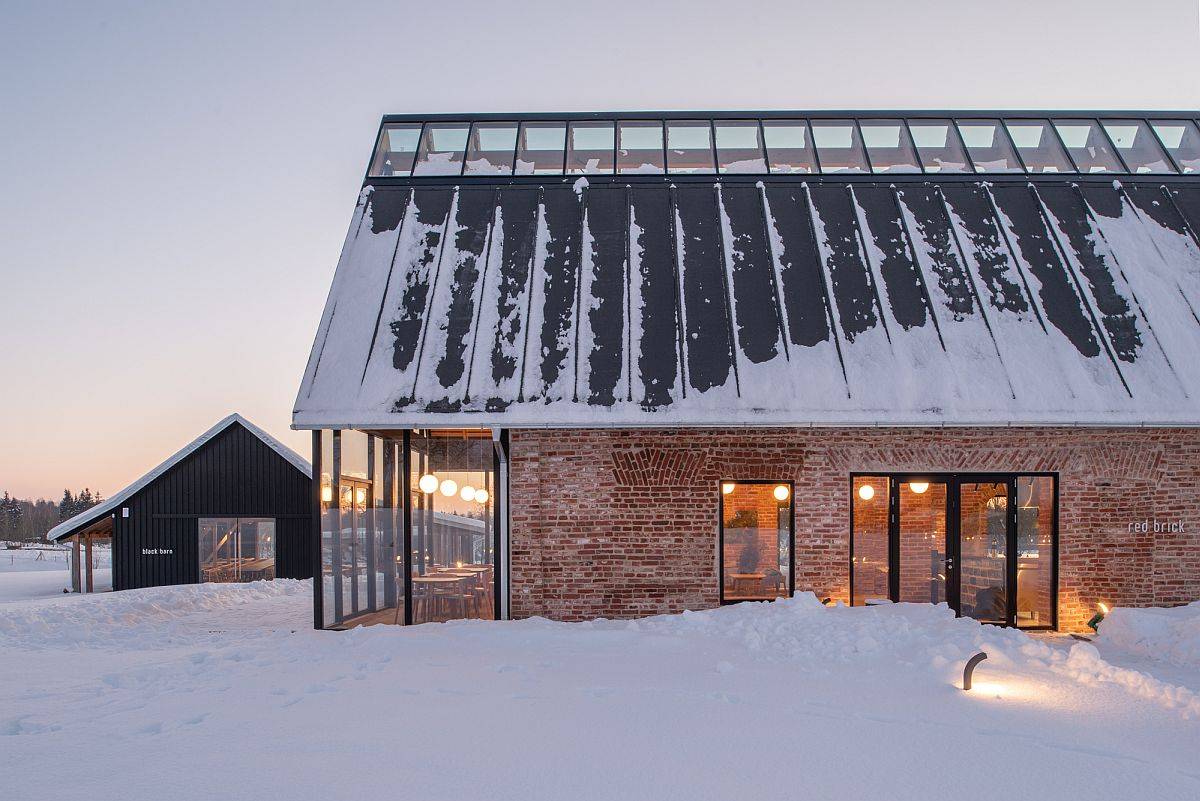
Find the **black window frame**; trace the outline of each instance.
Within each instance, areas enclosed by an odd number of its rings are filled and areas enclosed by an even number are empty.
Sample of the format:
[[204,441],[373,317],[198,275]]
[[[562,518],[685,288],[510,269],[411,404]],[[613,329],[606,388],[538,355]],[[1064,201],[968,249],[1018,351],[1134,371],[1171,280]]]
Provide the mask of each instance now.
[[725,599],[724,563],[725,525],[724,519],[725,495],[722,487],[729,482],[735,485],[767,485],[772,486],[785,485],[789,487],[788,508],[789,542],[788,587],[787,599],[795,596],[795,564],[796,558],[795,527],[795,481],[790,479],[781,480],[721,478],[717,483],[716,488],[718,499],[717,521],[718,529],[717,571],[718,577],[718,594],[719,604],[723,606],[746,602],[761,602],[748,599],[735,599],[729,600]]

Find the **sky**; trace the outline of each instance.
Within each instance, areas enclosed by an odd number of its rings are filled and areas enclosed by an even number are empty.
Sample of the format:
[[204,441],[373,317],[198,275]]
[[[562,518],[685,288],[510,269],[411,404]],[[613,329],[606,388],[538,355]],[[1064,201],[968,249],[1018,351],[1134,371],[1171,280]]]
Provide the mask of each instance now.
[[710,2],[453,2],[57,3],[0,1],[0,488],[21,497],[60,497],[64,487],[98,489],[107,496],[132,481],[233,410],[241,412],[309,458],[309,433],[289,430],[291,409],[382,114],[424,112],[685,109],[1005,108],[1200,109],[1200,4],[1195,1],[974,0]]

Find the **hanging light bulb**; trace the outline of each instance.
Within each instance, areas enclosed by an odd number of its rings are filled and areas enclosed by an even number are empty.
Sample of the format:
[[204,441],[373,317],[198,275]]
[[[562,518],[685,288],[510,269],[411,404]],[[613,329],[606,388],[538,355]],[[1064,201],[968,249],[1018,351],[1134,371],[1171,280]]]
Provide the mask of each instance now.
[[727,495],[731,494],[735,489],[737,485],[733,482],[723,482],[721,486],[722,494]]
[[333,496],[332,486],[326,485],[321,487],[321,501],[324,503],[331,503]]
[[911,491],[916,494],[923,494],[929,489],[929,482],[912,482],[908,484]]
[[474,495],[474,500],[480,504],[484,504],[488,502],[490,496],[486,489],[476,489]]
[[465,501],[470,501],[474,499],[475,493],[476,491],[474,487],[470,485],[464,485],[461,490],[460,497]]
[[440,492],[447,497],[452,497],[457,494],[458,486],[454,480],[450,479],[444,479],[440,485]]
[[420,490],[426,494],[431,494],[437,490],[439,486],[439,482],[436,476],[430,473],[428,473],[420,477],[418,484]]
[[790,495],[790,490],[788,486],[783,484],[781,484],[774,487],[773,494],[777,501],[786,501]]
[[869,484],[864,484],[859,488],[858,493],[859,496],[862,500],[867,501],[871,500],[874,496],[875,492],[873,487]]

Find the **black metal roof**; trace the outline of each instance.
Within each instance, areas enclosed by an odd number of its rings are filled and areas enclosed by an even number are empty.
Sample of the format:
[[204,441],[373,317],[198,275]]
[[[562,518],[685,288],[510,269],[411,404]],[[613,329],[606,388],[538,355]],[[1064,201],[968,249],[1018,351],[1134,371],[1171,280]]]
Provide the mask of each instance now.
[[1200,424],[1200,181],[1196,177],[1044,175],[979,176],[641,176],[402,179],[367,180],[359,200],[296,404],[297,427],[845,424]]

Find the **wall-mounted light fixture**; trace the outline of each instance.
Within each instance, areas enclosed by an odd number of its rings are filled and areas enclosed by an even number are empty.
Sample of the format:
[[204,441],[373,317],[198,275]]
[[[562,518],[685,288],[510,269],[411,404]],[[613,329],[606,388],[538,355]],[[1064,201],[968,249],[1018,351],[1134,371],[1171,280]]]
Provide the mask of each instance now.
[[333,496],[332,486],[324,485],[321,489],[321,501],[324,503],[331,503]]
[[929,489],[929,482],[912,482],[908,484],[911,491],[916,494],[923,494]]
[[871,500],[874,496],[875,492],[873,487],[869,484],[864,484],[859,488],[858,493],[859,496],[862,500],[867,501]]
[[721,490],[723,495],[730,495],[735,489],[737,485],[733,482],[723,482],[721,485]]
[[781,484],[775,486],[773,492],[775,499],[781,502],[787,500],[790,495],[790,489],[787,485]]
[[964,669],[962,687],[964,691],[970,691],[972,684],[973,672],[978,664],[987,658],[987,653],[981,651],[972,656],[967,662]]

